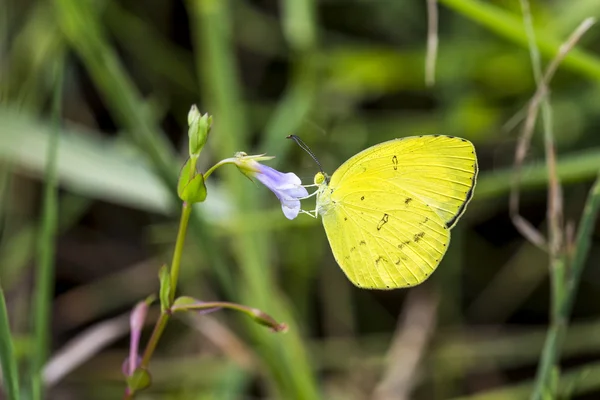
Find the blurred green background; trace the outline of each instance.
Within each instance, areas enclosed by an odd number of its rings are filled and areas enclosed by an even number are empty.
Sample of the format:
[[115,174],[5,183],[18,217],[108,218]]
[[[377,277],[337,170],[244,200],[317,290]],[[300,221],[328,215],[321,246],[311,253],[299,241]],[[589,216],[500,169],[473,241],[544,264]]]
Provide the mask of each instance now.
[[[426,1],[356,0],[67,0],[45,1],[2,0],[0,15],[0,283],[4,290],[24,387],[28,385],[28,360],[42,357],[34,345],[32,318],[42,260],[54,259],[54,276],[47,274],[52,294],[48,361],[44,374],[50,399],[120,399],[125,386],[120,367],[128,352],[128,312],[136,302],[157,291],[159,265],[170,260],[177,229],[179,206],[174,196],[177,174],[187,154],[187,113],[192,104],[214,116],[213,130],[198,165],[202,171],[237,151],[277,156],[268,164],[282,171],[292,171],[310,184],[317,169],[312,160],[285,137],[292,132],[303,138],[330,173],[353,154],[380,141],[419,134],[444,134],[465,137],[476,145],[481,171],[474,199],[453,233],[452,247],[434,276],[418,288],[385,292],[363,291],[351,286],[333,260],[321,222],[302,215],[292,222],[283,217],[277,200],[265,187],[253,184],[231,167],[220,168],[208,181],[208,200],[195,208],[184,255],[180,292],[205,300],[235,301],[260,309],[290,326],[288,333],[276,334],[230,312],[171,320],[152,362],[153,387],[139,395],[139,399],[516,399],[529,395],[549,320],[548,255],[523,239],[508,218],[508,197],[515,144],[522,127],[523,111],[536,89],[518,0],[439,0],[439,49],[434,86],[424,84],[428,18]],[[563,62],[551,86],[559,174],[565,185],[565,220],[577,223],[600,162],[600,27],[593,27]],[[600,397],[600,245],[595,234],[563,352],[563,394],[593,399]],[[584,17],[600,17],[599,0],[536,0],[531,3],[538,43],[545,64]],[[522,214],[544,231],[546,227],[546,181],[542,135],[537,131],[527,158],[522,187]],[[38,239],[42,225],[49,142],[53,132],[58,132],[57,177],[59,184],[56,246],[40,250]],[[62,83],[62,108],[59,121],[51,109],[58,82]],[[158,312],[152,311],[142,341],[146,342]],[[313,198],[302,203],[312,210]]]

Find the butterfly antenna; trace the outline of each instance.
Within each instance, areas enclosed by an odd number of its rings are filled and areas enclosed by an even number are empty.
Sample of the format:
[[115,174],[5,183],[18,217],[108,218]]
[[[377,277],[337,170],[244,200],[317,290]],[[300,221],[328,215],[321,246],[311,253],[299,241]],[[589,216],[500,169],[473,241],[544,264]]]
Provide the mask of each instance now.
[[290,135],[286,137],[286,138],[294,140],[299,146],[301,148],[308,153],[318,166],[321,172],[325,176],[327,176],[318,160],[314,154],[310,149],[298,136],[294,135]]

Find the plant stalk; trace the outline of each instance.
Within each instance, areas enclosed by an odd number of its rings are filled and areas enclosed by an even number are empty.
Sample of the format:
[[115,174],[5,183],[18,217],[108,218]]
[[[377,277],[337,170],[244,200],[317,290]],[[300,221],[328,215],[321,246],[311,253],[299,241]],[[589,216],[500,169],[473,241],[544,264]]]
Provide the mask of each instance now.
[[[182,213],[172,261],[170,268],[171,286],[170,301],[169,308],[174,300],[179,274],[181,261],[188,225],[190,218],[192,209],[192,205],[184,201],[182,209]],[[154,328],[143,354],[142,360],[139,367],[147,370],[154,352],[170,318],[170,309],[162,312]],[[125,394],[124,399],[131,399],[135,396],[135,392]]]

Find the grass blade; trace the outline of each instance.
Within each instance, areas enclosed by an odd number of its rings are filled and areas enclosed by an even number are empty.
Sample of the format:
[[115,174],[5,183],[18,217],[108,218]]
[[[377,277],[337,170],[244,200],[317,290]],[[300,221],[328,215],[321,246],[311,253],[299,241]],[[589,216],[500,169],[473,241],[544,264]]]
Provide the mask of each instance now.
[[54,271],[55,241],[57,229],[58,211],[58,185],[57,162],[59,127],[62,109],[63,58],[56,63],[56,74],[54,94],[52,104],[52,117],[54,124],[54,128],[51,134],[48,152],[46,171],[46,179],[43,204],[42,223],[38,244],[37,278],[34,296],[34,343],[35,349],[32,362],[32,393],[33,399],[41,399],[43,390],[42,373],[44,364],[49,354],[49,346],[50,320]]
[[18,372],[13,343],[5,300],[4,293],[0,287],[0,362],[2,369],[4,382],[4,386],[7,397],[11,400],[16,400],[20,398],[18,378]]

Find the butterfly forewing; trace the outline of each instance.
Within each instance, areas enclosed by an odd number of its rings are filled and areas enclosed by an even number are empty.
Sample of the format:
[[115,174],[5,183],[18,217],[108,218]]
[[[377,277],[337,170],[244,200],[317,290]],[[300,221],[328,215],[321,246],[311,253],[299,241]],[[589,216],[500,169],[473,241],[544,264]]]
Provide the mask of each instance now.
[[465,210],[466,205],[472,196],[478,169],[474,147],[468,140],[454,137],[433,135],[403,138],[381,143],[365,150],[349,159],[332,175],[330,186],[347,190],[361,185],[366,181],[378,182],[383,187],[396,186],[412,195],[413,200],[418,200],[427,204],[436,211],[449,227],[453,226]]

